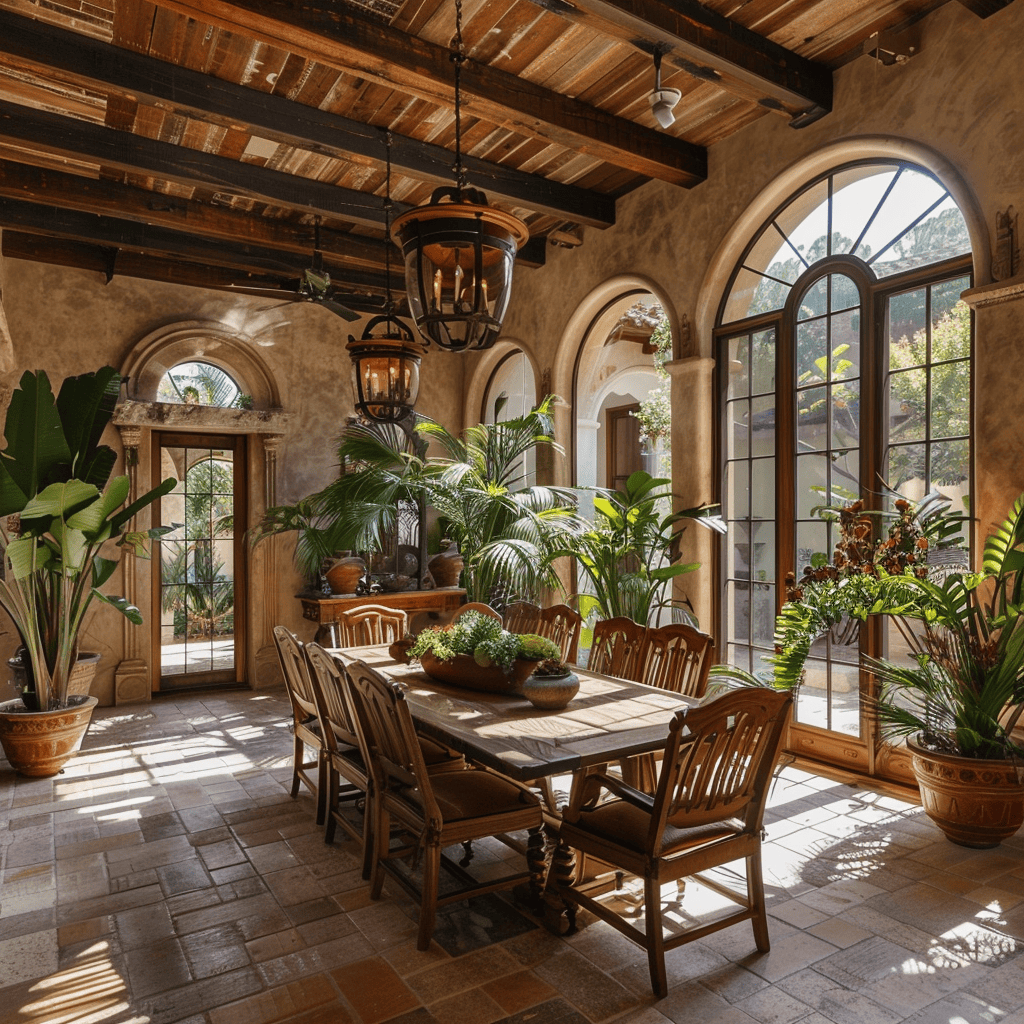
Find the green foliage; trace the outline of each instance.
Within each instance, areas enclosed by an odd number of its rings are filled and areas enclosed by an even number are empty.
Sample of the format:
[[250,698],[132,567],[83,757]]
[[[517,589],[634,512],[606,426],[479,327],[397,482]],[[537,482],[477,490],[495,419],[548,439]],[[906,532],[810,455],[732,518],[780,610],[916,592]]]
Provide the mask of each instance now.
[[418,658],[429,650],[438,660],[447,661],[460,654],[473,656],[482,667],[498,665],[508,672],[517,656],[537,661],[543,658],[560,658],[560,650],[553,642],[532,634],[515,634],[503,629],[498,618],[477,612],[468,611],[449,626],[430,627],[421,631],[408,653],[409,658]]
[[124,509],[130,488],[127,476],[109,480],[116,454],[99,442],[116,404],[121,378],[112,367],[65,380],[56,399],[45,372],[26,372],[12,396],[5,425],[6,449],[0,453],[0,531],[4,570],[0,585],[0,604],[12,619],[27,651],[40,708],[66,705],[68,678],[78,652],[79,631],[93,598],[113,606],[133,622],[141,622],[140,612],[123,598],[107,596],[98,589],[110,579],[118,561],[99,555],[104,545],[113,544],[144,555],[144,541],[166,532],[163,528],[141,532],[125,530],[133,515],[173,488],[175,480],[169,479]]
[[[350,469],[321,491],[305,500],[306,517],[338,549],[376,550],[393,527],[399,502],[425,502],[445,520],[445,533],[455,541],[465,561],[462,580],[469,601],[482,601],[497,606],[520,598],[531,599],[544,587],[560,586],[551,564],[553,553],[577,527],[573,492],[562,488],[529,485],[524,475],[525,454],[544,446],[562,452],[554,440],[551,416],[552,396],[521,418],[469,427],[458,438],[432,420],[417,417],[414,436],[418,443],[411,452],[401,431],[356,422],[345,431],[338,447],[339,460]],[[282,525],[299,521],[299,506],[271,509],[260,534],[280,532]],[[434,442],[444,454],[426,455],[427,442]]]
[[699,563],[679,563],[681,532],[686,521],[693,520],[719,532],[726,530],[717,506],[703,506],[671,512],[672,494],[669,480],[638,471],[629,477],[622,492],[603,489],[594,489],[594,523],[556,554],[574,557],[590,583],[593,593],[578,595],[577,601],[584,618],[595,612],[599,618],[626,616],[644,624],[648,623],[657,609],[674,603],[665,596],[673,578],[698,569]]
[[940,584],[926,579],[904,578],[898,588],[885,580],[873,613],[895,616],[911,652],[910,665],[883,659],[869,659],[881,686],[875,707],[889,737],[917,734],[930,748],[971,758],[1006,759],[1024,756],[1024,750],[1014,744],[1009,736],[1024,709],[1024,614],[1021,607],[1024,561],[1024,494],[1015,503],[1007,519],[985,542],[982,573],[955,573]]
[[641,437],[647,437],[652,445],[671,435],[671,381],[664,365],[672,358],[672,335],[668,317],[659,305],[649,310],[644,307],[635,307],[646,323],[654,320],[655,326],[650,340],[654,348],[654,367],[660,383],[639,404],[638,410],[630,414],[639,421]]

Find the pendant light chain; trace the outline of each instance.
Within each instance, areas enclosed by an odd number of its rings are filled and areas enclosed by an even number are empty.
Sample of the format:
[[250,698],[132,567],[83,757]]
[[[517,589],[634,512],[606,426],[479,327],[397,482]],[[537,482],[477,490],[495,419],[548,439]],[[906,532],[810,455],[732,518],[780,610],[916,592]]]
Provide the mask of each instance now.
[[462,0],[455,0],[456,20],[455,48],[451,56],[454,66],[455,95],[454,100],[455,128],[455,162],[453,169],[456,179],[457,190],[461,193],[466,187],[466,170],[462,160],[461,143],[461,69],[466,60],[462,35]]
[[386,170],[384,207],[385,219],[385,231],[384,235],[385,249],[386,302],[385,314],[391,316],[394,311],[394,303],[392,294],[390,273],[391,267],[391,261],[390,257],[391,243],[390,221],[393,204],[391,196],[391,172],[392,134],[391,129],[385,129],[386,153]]

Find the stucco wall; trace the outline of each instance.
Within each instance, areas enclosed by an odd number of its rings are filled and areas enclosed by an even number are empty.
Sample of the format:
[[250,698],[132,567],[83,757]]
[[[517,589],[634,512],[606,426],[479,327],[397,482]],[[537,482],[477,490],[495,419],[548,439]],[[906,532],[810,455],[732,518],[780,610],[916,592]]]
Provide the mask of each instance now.
[[[26,368],[46,370],[56,391],[62,378],[110,364],[122,370],[141,341],[161,328],[188,321],[218,322],[256,352],[276,384],[282,409],[291,415],[277,455],[277,501],[290,502],[324,486],[337,472],[334,442],[353,407],[351,361],[344,347],[350,332],[358,335],[364,324],[350,324],[324,310],[305,303],[284,304],[178,286],[116,277],[107,285],[99,274],[6,259],[3,299],[14,347],[16,370],[1,377],[4,407],[10,391]],[[462,368],[458,361],[433,352],[425,358],[419,411],[461,428]],[[113,671],[125,653],[122,618],[106,606],[93,608],[87,625],[82,647],[104,653],[94,692],[104,704],[113,702]],[[270,584],[276,597],[279,621],[311,639],[316,626],[303,620],[295,596],[302,583],[291,562],[291,541],[272,541],[280,546]],[[0,631],[0,659],[6,659],[17,644],[5,616]],[[143,565],[139,586],[140,601],[148,600],[148,568]],[[249,458],[254,479],[262,465],[258,444]],[[104,441],[120,452],[119,433],[111,427]],[[109,585],[113,593],[123,588],[120,572]],[[263,481],[253,479],[250,494],[260,495]],[[144,457],[139,468],[148,475],[148,457]],[[0,697],[6,675],[0,671]],[[114,472],[124,473],[123,459]],[[147,475],[139,488],[150,486]],[[148,638],[140,646],[148,652]]]
[[[686,316],[692,326],[689,349],[676,353],[684,357],[710,357],[712,329],[725,284],[743,246],[767,215],[803,182],[848,160],[874,156],[914,159],[935,171],[954,194],[973,232],[976,284],[989,281],[990,238],[997,212],[1024,205],[1024,78],[1019,72],[1024,51],[1024,3],[1017,2],[985,21],[952,2],[924,22],[921,51],[904,64],[885,67],[863,55],[836,72],[834,112],[803,130],[793,130],[783,117],[767,116],[709,150],[709,179],[689,191],[654,181],[618,201],[616,226],[604,231],[587,228],[583,245],[576,250],[549,249],[545,268],[518,272],[504,335],[522,339],[542,371],[551,368],[552,389],[567,400],[572,394],[572,362],[588,321],[609,298],[602,285],[624,275],[649,280],[662,295],[673,320]],[[982,531],[1006,512],[1008,500],[1024,489],[1020,432],[1012,428],[1017,399],[1011,379],[979,368],[976,391],[977,514]],[[713,406],[708,373],[686,371],[680,362],[673,388],[674,487],[687,504],[719,498],[713,459]],[[1019,346],[1020,305],[1003,305],[997,314],[978,310],[976,352],[979,366],[1003,364]],[[699,581],[689,575],[682,584],[707,623],[713,603],[712,543],[705,531],[688,530],[689,557],[705,562]],[[568,430],[574,409],[560,420]]]

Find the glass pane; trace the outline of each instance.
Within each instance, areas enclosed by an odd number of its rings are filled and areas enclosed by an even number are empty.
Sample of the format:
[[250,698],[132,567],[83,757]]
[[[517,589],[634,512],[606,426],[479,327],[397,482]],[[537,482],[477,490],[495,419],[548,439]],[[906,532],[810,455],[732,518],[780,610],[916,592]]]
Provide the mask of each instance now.
[[[882,164],[849,168],[834,175],[832,217],[835,252],[850,253],[867,226],[896,172],[896,168],[891,165]],[[855,254],[864,259],[869,255],[862,244]]]
[[729,570],[730,576],[736,579],[749,580],[751,571],[749,526],[743,522],[730,522],[728,537],[731,554]]
[[[915,245],[913,235],[907,235],[910,225],[944,195],[945,189],[933,177],[909,168],[904,168],[896,177],[893,187],[886,198],[878,215],[865,235],[865,248],[858,250],[858,255],[868,261],[880,276],[938,261],[934,258],[926,258],[919,262],[909,260]],[[887,249],[891,242],[902,237],[901,241]],[[921,245],[928,245],[922,234]]]
[[724,513],[729,520],[747,518],[750,513],[750,494],[748,462],[729,462],[726,467],[726,497]]
[[762,584],[754,583],[752,598],[752,623],[751,638],[753,643],[771,649],[773,643],[775,618],[775,592],[773,587]]
[[[794,273],[789,283],[772,279],[746,269],[742,269],[737,274],[736,281],[725,306],[722,323],[730,323],[762,313],[780,309],[784,306],[789,294],[791,284],[799,275]],[[772,273],[778,270],[785,274],[785,268],[774,267]]]
[[861,495],[859,464],[859,449],[854,448],[844,451],[833,451],[832,456],[832,461],[829,485],[833,500],[853,501]]
[[[924,220],[901,235],[893,246],[871,265],[880,278],[925,266],[971,252],[970,238],[964,218],[951,197],[947,196]],[[929,205],[944,190],[932,181],[928,191]],[[898,218],[893,217],[892,227],[898,222]],[[919,180],[927,180],[921,175],[917,175]]]
[[812,285],[801,297],[796,316],[798,322],[825,314],[828,310],[828,278],[822,278]]
[[814,726],[824,729],[828,729],[828,664],[821,659],[809,658],[805,665],[803,684],[800,688],[794,710],[794,719],[800,723]]
[[933,324],[954,308],[961,301],[960,297],[963,291],[970,287],[970,278],[963,276],[931,286],[931,303]]
[[[889,301],[888,328],[891,346],[902,345],[912,342],[912,350],[918,354],[917,362],[924,362],[927,357],[923,332],[927,323],[926,290],[922,288],[892,296]],[[911,364],[905,360],[900,363],[905,366]]]
[[834,653],[831,669],[831,684],[829,698],[830,710],[830,728],[834,731],[857,737],[860,733],[859,670],[857,664],[845,664],[836,661]]
[[797,442],[798,452],[827,450],[829,444],[828,425],[828,388],[821,386],[799,391],[797,395]]
[[[887,466],[887,484],[915,499],[923,496],[927,490],[925,486],[926,472],[925,445],[921,444],[895,446],[888,451]],[[906,486],[912,481],[918,482],[913,488]]]
[[750,634],[750,585],[748,581],[731,581],[726,584],[725,603],[728,633],[729,640],[746,642]]
[[776,375],[775,370],[776,348],[775,329],[754,333],[751,355],[752,371],[752,390],[754,394],[774,393],[776,388],[775,379]]
[[941,487],[946,494],[955,498],[958,492],[966,494],[969,471],[970,442],[966,439],[936,442],[931,447],[931,486]]
[[796,462],[796,518],[803,519],[809,518],[813,507],[821,504],[828,481],[829,458],[825,455],[798,455]]
[[827,321],[823,318],[799,324],[797,328],[796,347],[796,363],[797,383],[802,386],[810,383],[823,382],[827,379],[828,367],[828,350]]
[[745,401],[730,402],[727,408],[727,421],[729,434],[725,441],[728,446],[728,456],[738,459],[748,458],[750,445],[748,425],[749,411],[749,402]]
[[931,437],[936,438],[967,434],[969,430],[970,400],[968,391],[969,383],[969,364],[962,362],[942,364],[931,369],[931,402],[930,419]]
[[831,340],[831,359],[829,369],[830,379],[845,379],[859,376],[861,359],[860,348],[860,311],[858,309],[837,314],[830,317]]
[[750,391],[750,376],[749,361],[750,353],[749,336],[743,335],[728,340],[728,389],[727,396],[730,400],[748,395]]
[[891,443],[923,440],[925,436],[925,420],[927,372],[923,368],[890,375],[888,379],[889,401],[889,439]]
[[776,439],[775,430],[776,423],[775,408],[775,395],[771,395],[753,399],[753,420],[751,426],[751,456],[767,456],[774,455]]
[[775,458],[755,459],[751,465],[752,487],[754,498],[753,516],[760,519],[775,520]]
[[931,353],[933,362],[962,359],[967,360],[970,356],[971,324],[969,307],[962,301],[955,304],[951,310],[935,317],[933,327]]
[[751,550],[753,559],[752,570],[752,581],[760,583],[775,582],[775,523],[760,521],[753,527],[752,533]]
[[855,282],[845,275],[833,274],[831,278],[832,293],[831,298],[831,308],[833,312],[859,306],[861,301],[859,291]]
[[828,525],[822,521],[818,519],[797,523],[796,532],[796,558],[795,573],[798,580],[805,567],[813,563],[815,555],[824,556],[826,561],[831,559],[831,547],[828,530]]
[[847,381],[830,388],[832,407],[832,447],[859,447],[859,427],[860,385],[859,381]]
[[[823,244],[828,231],[828,180],[824,179],[793,198],[791,202],[776,218],[777,227],[788,237],[793,247],[800,252],[809,265],[826,255]],[[794,256],[792,249],[778,253],[778,260]]]

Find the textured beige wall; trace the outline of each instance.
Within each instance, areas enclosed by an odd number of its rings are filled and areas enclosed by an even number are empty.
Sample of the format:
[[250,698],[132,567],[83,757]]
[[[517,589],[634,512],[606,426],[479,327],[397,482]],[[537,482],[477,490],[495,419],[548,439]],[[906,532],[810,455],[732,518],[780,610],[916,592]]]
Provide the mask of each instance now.
[[[518,272],[503,338],[513,338],[529,351],[541,371],[552,369],[552,389],[568,401],[572,393],[572,363],[589,321],[608,298],[606,282],[625,276],[647,280],[661,293],[675,322],[684,315],[692,326],[689,349],[680,356],[711,356],[711,330],[727,279],[745,243],[774,207],[810,177],[849,160],[875,155],[914,158],[937,172],[954,194],[972,227],[978,285],[989,281],[990,238],[998,211],[1024,208],[1024,101],[1024,3],[1018,2],[984,21],[952,2],[924,22],[921,51],[905,64],[885,68],[864,55],[836,72],[834,112],[808,128],[794,131],[782,117],[766,117],[709,150],[709,179],[690,191],[653,181],[618,201],[616,226],[603,232],[587,228],[583,245],[575,250],[549,248],[545,268]],[[978,362],[976,454],[979,483],[977,506],[982,529],[1004,515],[1007,497],[1024,490],[1020,433],[1014,422],[1018,401],[1015,380],[995,368],[1018,360],[1022,303],[978,313]],[[674,484],[686,504],[717,498],[713,458],[714,412],[702,373],[677,373],[673,387]],[[681,584],[708,623],[713,600],[713,575],[707,565],[699,580],[687,575]],[[710,559],[711,545],[699,536],[690,539],[696,555]],[[568,411],[559,421],[567,432],[572,417]]]
[[[106,363],[122,369],[139,341],[161,328],[189,320],[219,321],[253,346],[278,385],[283,410],[293,415],[278,452],[277,501],[290,502],[320,488],[336,475],[335,440],[353,407],[351,362],[344,348],[349,334],[361,332],[363,323],[350,324],[305,302],[283,305],[184,287],[115,277],[108,285],[100,274],[7,260],[4,269],[4,305],[13,341],[16,370],[0,377],[0,385],[12,388],[25,369],[46,369],[56,391],[63,377],[93,370]],[[462,369],[457,360],[433,352],[425,361],[419,411],[461,427]],[[123,620],[112,609],[97,606],[90,615],[83,646],[105,654],[93,691],[105,704],[113,701],[113,671],[123,655]],[[292,543],[284,541],[276,559],[274,580],[281,621],[311,639],[315,626],[301,619],[299,603],[293,597],[302,583],[291,562]],[[12,653],[16,644],[6,619],[0,630],[0,660]],[[111,427],[105,441],[120,451],[120,435]],[[263,461],[258,441],[251,460],[257,468]],[[140,587],[140,599],[146,601],[149,591]],[[0,671],[0,697],[6,676]],[[114,472],[125,472],[120,461]],[[257,494],[262,483],[252,481]],[[148,457],[140,468],[148,471]],[[148,489],[148,478],[139,485]]]

